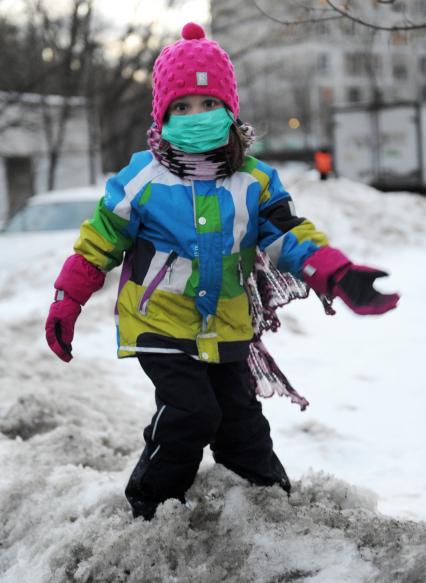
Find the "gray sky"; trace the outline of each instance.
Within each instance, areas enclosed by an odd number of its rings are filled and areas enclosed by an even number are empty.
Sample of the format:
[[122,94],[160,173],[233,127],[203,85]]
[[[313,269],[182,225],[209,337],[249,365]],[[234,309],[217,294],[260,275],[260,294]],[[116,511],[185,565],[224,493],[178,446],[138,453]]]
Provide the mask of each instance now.
[[186,22],[191,21],[205,23],[208,19],[208,0],[188,0],[181,6],[177,9],[165,9],[166,2],[163,0],[118,0],[97,0],[96,3],[97,10],[111,20],[115,20],[117,24],[124,25],[133,20],[146,23],[156,21],[160,29],[164,28],[173,30],[181,28]]
[[[187,0],[176,9],[166,9],[166,0],[95,0],[96,11],[112,23],[116,23],[119,29],[131,22],[140,23],[147,23],[155,21],[158,25],[159,30],[179,30],[187,21],[194,21],[203,24],[208,21],[208,0]],[[0,14],[13,16],[19,19],[24,5],[23,0],[1,0],[0,5]],[[52,10],[59,13],[69,4],[69,0],[46,0],[46,4],[50,5]]]

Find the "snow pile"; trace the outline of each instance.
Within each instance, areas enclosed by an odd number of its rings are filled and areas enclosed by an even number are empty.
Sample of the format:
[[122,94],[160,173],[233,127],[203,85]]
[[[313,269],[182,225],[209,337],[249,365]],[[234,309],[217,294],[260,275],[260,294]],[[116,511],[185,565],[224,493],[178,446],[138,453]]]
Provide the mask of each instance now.
[[[308,175],[289,185],[299,214],[308,216],[330,235],[333,243],[360,258],[381,257],[380,263],[394,273],[390,288],[402,286],[403,302],[397,311],[378,319],[358,319],[339,305],[335,318],[325,318],[314,297],[282,310],[283,331],[269,339],[274,355],[290,378],[311,399],[311,407],[303,415],[284,398],[264,402],[264,410],[271,424],[275,448],[293,481],[294,491],[290,500],[280,488],[257,488],[213,463],[208,450],[185,507],[173,500],[162,505],[152,523],[132,519],[123,491],[143,445],[142,431],[154,412],[153,390],[135,359],[116,361],[113,310],[118,271],[109,276],[106,288],[89,302],[79,319],[74,344],[74,359],[68,366],[52,356],[44,342],[44,322],[52,296],[52,284],[62,262],[71,251],[68,244],[6,275],[0,284],[0,467],[0,579],[2,583],[129,582],[218,583],[222,581],[268,583],[299,581],[314,583],[420,583],[426,579],[426,523],[409,521],[406,517],[426,518],[425,470],[426,440],[423,411],[426,406],[422,368],[426,323],[423,308],[426,274],[414,267],[425,263],[426,199],[402,193],[384,194],[340,178],[321,184]],[[376,508],[394,514],[386,518]]]
[[284,169],[281,174],[283,182],[295,200],[297,214],[308,218],[327,233],[333,245],[341,248],[349,254],[356,253],[366,257],[379,253],[385,249],[396,249],[401,246],[426,245],[426,198],[410,193],[380,192],[373,188],[344,178],[332,179],[319,183],[315,176],[309,173],[295,179],[291,177],[287,183]]
[[171,500],[161,505],[153,521],[133,520],[122,492],[138,449],[138,431],[143,415],[130,397],[105,388],[99,380],[94,382],[86,366],[76,365],[68,383],[62,378],[60,388],[48,364],[39,363],[31,382],[39,381],[37,394],[15,387],[16,397],[0,421],[3,474],[0,494],[2,547],[0,569],[2,583],[118,582],[163,581],[190,582],[238,582],[307,581],[312,582],[419,581],[425,565],[426,525],[384,518],[376,513],[376,496],[323,473],[310,473],[294,484],[294,492],[290,500],[278,486],[271,488],[254,487],[221,466],[202,470],[188,494],[187,507]]

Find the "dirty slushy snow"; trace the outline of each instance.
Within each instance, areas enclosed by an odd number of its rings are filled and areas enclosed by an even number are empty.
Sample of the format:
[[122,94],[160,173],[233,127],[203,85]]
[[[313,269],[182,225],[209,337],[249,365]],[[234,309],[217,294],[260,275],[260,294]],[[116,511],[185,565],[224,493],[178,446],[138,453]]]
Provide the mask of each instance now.
[[357,318],[336,301],[337,317],[326,317],[314,296],[281,310],[281,333],[267,337],[268,346],[292,382],[312,403],[304,414],[283,397],[262,402],[271,426],[276,450],[294,483],[290,500],[279,487],[258,488],[213,462],[208,449],[197,479],[188,493],[186,507],[173,500],[161,505],[152,523],[132,519],[122,490],[143,446],[142,432],[154,410],[153,388],[134,360],[116,361],[114,349],[113,303],[118,274],[110,274],[107,287],[87,304],[77,325],[73,360],[68,366],[55,358],[44,344],[44,321],[52,294],[52,282],[70,248],[61,249],[0,280],[0,459],[1,463],[0,492],[0,579],[2,583],[129,582],[257,582],[359,583],[422,582],[426,579],[426,520],[425,475],[426,431],[423,420],[426,398],[421,385],[426,324],[423,305],[426,276],[421,272],[426,256],[425,236],[426,200],[403,193],[384,194],[341,178],[320,185],[310,174],[290,180],[282,179],[294,195],[299,215],[309,217],[329,234],[331,241],[355,259],[391,270],[392,276],[380,289],[399,290],[403,295],[399,309],[380,318]]

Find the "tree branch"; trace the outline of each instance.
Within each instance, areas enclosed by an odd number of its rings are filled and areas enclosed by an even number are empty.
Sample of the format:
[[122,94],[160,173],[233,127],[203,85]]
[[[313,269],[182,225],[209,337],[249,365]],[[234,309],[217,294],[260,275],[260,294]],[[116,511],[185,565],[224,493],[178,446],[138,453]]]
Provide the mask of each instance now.
[[327,17],[323,17],[319,18],[315,17],[307,19],[292,21],[282,20],[275,17],[269,14],[258,5],[257,0],[252,0],[253,3],[257,10],[263,15],[273,21],[287,26],[314,23],[337,20],[341,19],[343,15],[336,15]]
[[[340,7],[332,0],[326,0],[327,3],[331,10],[337,13],[337,15],[325,17],[314,17],[292,21],[281,19],[267,13],[264,9],[260,7],[257,0],[252,0],[253,4],[262,15],[275,22],[287,26],[292,26],[306,24],[314,24],[329,21],[340,20],[345,18],[362,26],[376,30],[392,32],[405,31],[405,32],[423,29],[426,28],[426,22],[418,24],[383,26],[368,21],[351,14],[348,10]],[[378,0],[379,4],[388,5],[393,4],[396,0]]]
[[[382,26],[369,22],[357,17],[352,15],[348,12],[342,8],[336,6],[333,0],[326,0],[327,4],[334,10],[344,17],[354,22],[363,26],[377,30],[393,32],[400,31],[409,31],[421,29],[426,28],[426,22],[416,25],[415,24],[406,26],[400,25],[386,26]],[[380,3],[392,3],[390,2],[382,2]]]

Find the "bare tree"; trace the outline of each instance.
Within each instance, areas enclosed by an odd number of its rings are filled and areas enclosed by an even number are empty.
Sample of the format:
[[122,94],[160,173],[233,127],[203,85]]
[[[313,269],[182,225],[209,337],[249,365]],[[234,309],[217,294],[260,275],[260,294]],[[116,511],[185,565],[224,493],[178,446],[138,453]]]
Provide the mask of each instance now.
[[[325,0],[321,3],[326,4],[328,8],[321,7],[320,3],[316,2],[309,4],[304,3],[299,5],[299,15],[292,19],[283,18],[270,13],[269,11],[262,7],[260,0],[251,0],[258,11],[264,16],[277,23],[287,26],[294,26],[342,19],[346,19],[365,27],[377,30],[392,32],[399,32],[403,31],[407,32],[419,30],[426,28],[426,22],[412,22],[410,18],[406,18],[406,22],[401,22],[388,10],[387,16],[396,22],[386,25],[376,22],[367,17],[362,17],[362,7],[359,2],[352,2],[349,0],[339,3],[335,0]],[[396,4],[396,0],[376,0],[377,5],[381,5],[387,7],[391,7]],[[370,6],[367,11],[371,13]]]
[[[146,132],[151,122],[151,69],[161,45],[171,39],[159,37],[150,26],[130,26],[118,38],[114,37],[108,23],[100,19],[93,9],[93,0],[72,0],[67,11],[61,17],[53,17],[46,0],[26,0],[26,18],[19,27],[0,19],[0,89],[6,92],[0,102],[0,131],[26,123],[18,111],[12,120],[11,114],[23,98],[24,93],[32,92],[41,95],[42,120],[49,158],[48,188],[54,188],[58,165],[63,149],[66,130],[72,118],[74,97],[85,98],[89,136],[88,156],[91,178],[96,179],[96,162],[100,142],[104,171],[113,171],[127,163],[131,152],[146,147]],[[106,54],[104,45],[106,34],[110,44],[114,43],[115,54]],[[176,5],[182,0],[170,0],[170,5]],[[60,96],[52,100],[51,95]]]
[[43,23],[38,31],[45,44],[46,49],[51,50],[52,60],[56,58],[60,66],[61,74],[57,76],[57,89],[62,98],[59,105],[48,99],[49,76],[44,78],[45,83],[42,102],[43,127],[46,139],[49,160],[48,179],[47,189],[53,189],[55,185],[55,176],[65,137],[66,127],[72,112],[72,97],[84,93],[83,82],[85,69],[89,52],[87,50],[90,40],[91,21],[93,4],[93,0],[73,0],[68,18],[53,20],[42,1],[38,0],[34,5],[29,4],[28,7],[35,21]]
[[[358,16],[356,12],[351,12],[349,7],[344,7],[338,6],[334,0],[326,0],[329,7],[341,16],[350,20],[358,24],[372,29],[391,32],[404,31],[414,31],[426,28],[426,22],[415,23],[411,22],[404,24],[400,24],[396,23],[391,25],[386,26]],[[395,5],[395,0],[377,0],[377,4],[388,5]]]
[[146,133],[151,123],[151,103],[152,97],[151,74],[152,67],[161,45],[168,40],[156,35],[152,26],[133,26],[126,29],[117,41],[115,59],[106,61],[99,53],[93,77],[93,93],[101,129],[101,141],[105,170],[114,171],[126,164],[132,151],[146,148]]

